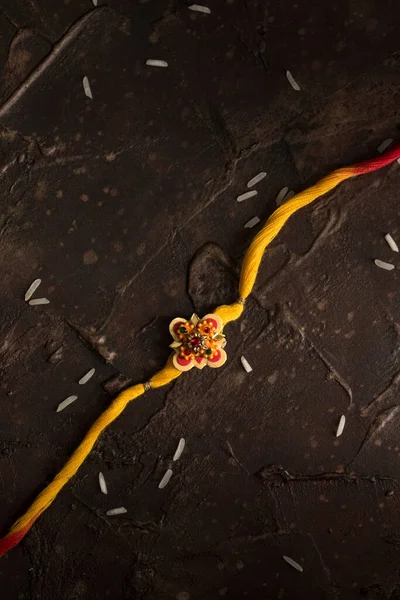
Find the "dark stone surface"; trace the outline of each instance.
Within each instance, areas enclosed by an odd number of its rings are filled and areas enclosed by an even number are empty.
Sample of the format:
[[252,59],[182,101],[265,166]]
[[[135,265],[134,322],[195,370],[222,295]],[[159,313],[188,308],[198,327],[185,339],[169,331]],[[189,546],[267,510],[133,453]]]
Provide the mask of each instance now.
[[[190,12],[184,2],[115,0],[95,9],[90,0],[2,0],[0,7],[0,265],[2,275],[0,337],[0,526],[3,534],[65,462],[91,424],[118,391],[131,382],[142,381],[162,366],[169,353],[168,322],[175,316],[205,311],[236,298],[240,261],[255,231],[242,227],[255,214],[264,220],[274,210],[276,194],[284,185],[298,191],[337,166],[372,156],[383,139],[398,137],[400,114],[399,8],[395,0],[340,0],[336,3],[233,0],[209,3],[211,16]],[[84,465],[19,546],[0,560],[0,596],[6,600],[97,600],[330,599],[399,599],[400,499],[399,338],[400,326],[399,275],[375,268],[374,257],[400,264],[382,237],[389,231],[400,242],[399,164],[352,181],[294,217],[266,253],[257,284],[241,321],[227,326],[229,362],[222,370],[188,373],[166,389],[155,390],[134,402],[101,438]],[[23,302],[24,292],[35,277],[43,278],[39,293],[52,301],[48,306],[30,307]],[[157,488],[182,435],[188,444],[165,490]],[[250,178],[263,169],[268,175],[258,186],[258,196],[240,204],[235,201]],[[80,398],[62,413],[54,412],[61,399],[75,392]],[[168,60],[167,70],[145,67],[147,57]],[[104,472],[110,492],[105,497],[98,489],[98,471]],[[96,376],[83,388],[76,382],[94,365]],[[286,554],[304,565],[300,574],[281,559]],[[348,417],[344,433],[336,440],[335,432],[341,414]],[[285,79],[289,68],[302,88],[296,93]],[[108,519],[106,510],[123,505],[128,513]],[[93,101],[83,95],[82,77],[89,77]],[[244,354],[254,370],[246,375],[239,361]]]

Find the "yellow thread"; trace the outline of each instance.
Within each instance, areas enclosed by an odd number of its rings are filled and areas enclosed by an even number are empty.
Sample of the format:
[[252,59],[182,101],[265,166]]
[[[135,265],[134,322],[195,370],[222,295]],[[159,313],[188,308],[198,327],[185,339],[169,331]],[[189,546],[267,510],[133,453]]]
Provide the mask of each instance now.
[[213,311],[218,315],[222,320],[225,325],[231,321],[237,320],[241,315],[244,309],[244,304],[236,302],[230,305],[222,305]]
[[[128,403],[141,396],[145,392],[145,388],[144,384],[137,384],[121,392],[95,422],[90,429],[81,443],[65,465],[50,484],[41,492],[33,503],[23,516],[17,520],[10,531],[11,534],[23,528],[40,515],[52,502],[63,487],[76,473],[83,462],[91,451],[95,443],[103,430],[115,420],[123,411]],[[167,365],[152,377],[150,381],[152,386],[156,388],[165,385],[182,374],[168,361]]]
[[297,194],[277,209],[270,217],[263,228],[259,232],[254,239],[246,253],[242,267],[240,282],[239,287],[240,296],[247,299],[253,288],[265,249],[278,234],[281,230],[288,219],[292,215],[298,210],[314,201],[315,199],[331,190],[344,180],[355,175],[354,168],[342,168],[327,176],[311,187]]
[[[301,208],[309,204],[318,197],[334,188],[340,182],[356,174],[353,168],[343,168],[332,173],[310,188],[296,195],[276,210],[270,217],[265,225],[254,239],[245,256],[242,268],[239,289],[241,300],[230,305],[222,305],[214,311],[222,320],[226,324],[241,317],[244,307],[244,301],[252,291],[265,249],[270,242],[275,238],[291,215]],[[104,429],[114,421],[123,411],[128,403],[142,395],[147,390],[148,384],[137,384],[120,393],[100,417],[96,420],[83,440],[66,464],[50,484],[42,491],[28,510],[12,527],[10,534],[18,531],[32,523],[51,503],[66,483],[73,477],[92,449],[96,441]],[[151,387],[157,388],[166,385],[181,375],[181,371],[177,370],[169,359],[165,367],[150,379]]]
[[222,318],[224,325],[239,318],[244,310],[243,302],[251,294],[266,247],[271,243],[281,230],[290,216],[300,209],[334,188],[342,181],[355,175],[354,169],[350,167],[340,169],[325,177],[316,184],[308,189],[297,194],[277,209],[269,218],[264,226],[256,236],[247,251],[243,262],[240,279],[239,289],[241,302],[236,302],[230,305],[224,305],[217,308],[214,312]]
[[167,385],[183,373],[177,369],[173,366],[171,358],[167,363],[165,367],[153,376],[150,380],[150,382],[153,388],[158,388]]

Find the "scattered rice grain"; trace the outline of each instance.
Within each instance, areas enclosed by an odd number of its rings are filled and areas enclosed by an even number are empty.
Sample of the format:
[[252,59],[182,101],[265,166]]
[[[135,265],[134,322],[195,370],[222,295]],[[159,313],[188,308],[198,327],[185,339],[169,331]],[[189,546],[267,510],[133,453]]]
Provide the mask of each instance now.
[[299,572],[303,572],[303,567],[298,563],[289,557],[287,556],[282,556],[283,559],[291,566],[295,569],[299,571]]
[[26,292],[24,298],[26,302],[30,300],[30,299],[33,295],[41,283],[41,279],[35,279]]
[[286,71],[286,76],[288,81],[292,87],[295,91],[300,91],[300,87],[296,80],[295,80],[293,76],[289,70]]
[[200,12],[207,14],[211,14],[211,9],[206,6],[194,4],[192,5],[188,6],[189,10]]
[[101,473],[103,472],[99,472],[99,483],[100,489],[103,494],[108,494],[108,492],[106,482],[103,474]]
[[93,99],[93,97],[89,81],[87,76],[86,75],[83,79],[83,87],[85,95],[91,99]]
[[391,235],[392,234],[386,234],[385,237],[385,239],[392,251],[393,250],[395,252],[399,252],[399,248],[397,244]]
[[261,172],[254,177],[247,183],[247,187],[250,188],[256,185],[257,184],[266,177],[267,173],[265,172]]
[[282,203],[289,190],[289,188],[287,187],[283,187],[279,192],[276,198],[276,205],[279,207]]
[[256,196],[259,193],[255,190],[254,190],[247,192],[240,195],[236,198],[237,202],[241,202],[252,197]]
[[384,269],[390,271],[394,269],[395,267],[394,265],[380,260],[379,259],[375,259],[374,261],[375,265],[382,269]]
[[343,415],[342,415],[339,422],[336,433],[336,437],[338,437],[342,435],[345,425],[346,421],[346,417]]
[[168,63],[166,61],[154,59],[149,59],[147,60],[146,61],[146,65],[150,66],[159,67],[168,67]]
[[287,202],[290,199],[295,195],[295,191],[291,190],[286,194],[286,195],[283,200],[283,202]]
[[185,439],[183,438],[181,438],[178,444],[177,448],[173,457],[173,461],[177,461],[181,456],[185,447]]
[[78,383],[81,385],[83,385],[85,384],[91,379],[95,372],[95,368],[93,368],[87,372],[79,381]]
[[380,153],[382,153],[392,144],[393,140],[394,139],[389,138],[385,140],[377,147],[377,151]]
[[243,367],[247,373],[249,373],[253,371],[253,369],[249,363],[244,356],[241,356],[241,360],[240,358]]
[[247,222],[244,226],[246,228],[252,228],[261,222],[258,216],[255,216]]
[[56,410],[56,412],[59,412],[63,410],[72,403],[77,400],[78,397],[73,395],[74,396],[70,396],[63,401],[59,404]]
[[44,305],[48,304],[51,302],[46,298],[39,298],[37,299],[33,299],[29,301],[29,305],[33,306]]
[[165,488],[167,484],[168,484],[172,476],[173,472],[171,469],[168,469],[161,480],[158,486],[160,490],[161,489]]
[[127,513],[128,512],[126,508],[124,507],[119,507],[117,508],[111,509],[106,512],[106,515],[109,516],[113,516]]

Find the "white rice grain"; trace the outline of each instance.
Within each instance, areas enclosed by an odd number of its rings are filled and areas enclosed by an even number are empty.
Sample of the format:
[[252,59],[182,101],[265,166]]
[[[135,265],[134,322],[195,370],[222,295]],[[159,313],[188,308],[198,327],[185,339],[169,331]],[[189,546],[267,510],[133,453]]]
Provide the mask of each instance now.
[[149,59],[147,60],[146,61],[146,65],[149,66],[160,67],[164,67],[164,68],[168,67],[168,63],[166,61],[154,59]]
[[283,200],[283,203],[287,202],[290,199],[294,196],[296,192],[292,190],[290,190],[286,195]]
[[385,237],[385,239],[392,251],[399,253],[399,248],[397,244],[391,235],[392,234],[386,234]]
[[336,437],[338,437],[342,435],[345,425],[346,421],[346,417],[343,415],[342,415],[339,422],[336,433]]
[[247,183],[247,187],[250,188],[256,185],[262,180],[266,177],[267,173],[265,172],[260,172],[255,176]]
[[33,306],[44,305],[48,304],[51,302],[46,298],[39,298],[37,299],[33,299],[29,301],[29,305]]
[[59,404],[56,410],[56,412],[59,412],[63,410],[75,401],[76,401],[78,397],[74,395],[72,396],[70,396],[63,401]]
[[211,14],[211,9],[206,6],[194,4],[188,7],[189,9],[190,10],[204,13],[205,14]]
[[248,199],[257,195],[259,193],[255,190],[253,190],[248,192],[247,192],[240,195],[236,198],[237,202],[242,202],[247,199]]
[[241,356],[241,360],[240,358],[243,367],[247,373],[249,373],[253,371],[253,369],[249,363],[244,356]]
[[382,269],[384,269],[390,271],[396,268],[395,267],[393,264],[382,261],[378,259],[375,259],[374,261],[375,265]]
[[399,159],[398,157],[397,162],[400,166],[400,158]]
[[126,508],[124,507],[119,507],[117,508],[111,509],[106,512],[106,515],[109,516],[113,516],[127,513],[128,512]]
[[282,556],[283,559],[291,566],[295,569],[299,571],[299,572],[303,572],[303,567],[298,563],[289,557],[287,556]]
[[24,298],[26,302],[30,300],[30,299],[33,295],[41,283],[41,279],[35,279],[26,292]]
[[289,188],[287,187],[283,187],[279,192],[276,198],[276,205],[279,207],[282,203],[289,190]]
[[103,472],[99,472],[99,483],[100,489],[103,494],[108,494],[108,492],[106,482],[103,474],[101,473]]
[[95,372],[95,368],[93,368],[87,372],[79,381],[79,385],[83,385],[85,384],[91,379]]
[[244,226],[246,228],[252,228],[261,222],[258,216],[255,216],[247,222]]
[[292,87],[295,91],[300,91],[300,87],[296,80],[295,80],[293,76],[289,70],[286,71],[286,76],[288,81]]
[[161,480],[158,486],[159,489],[162,489],[166,487],[170,480],[172,476],[173,472],[171,469],[168,469]]
[[377,151],[380,153],[382,153],[392,144],[393,140],[394,139],[389,138],[385,140],[377,147]]
[[89,81],[87,76],[86,75],[83,79],[83,87],[85,95],[91,99],[93,99],[93,97]]
[[98,0],[92,0],[94,6],[97,6],[98,4]]
[[179,442],[176,450],[173,457],[173,461],[177,461],[181,456],[185,447],[185,439],[183,438],[181,438]]

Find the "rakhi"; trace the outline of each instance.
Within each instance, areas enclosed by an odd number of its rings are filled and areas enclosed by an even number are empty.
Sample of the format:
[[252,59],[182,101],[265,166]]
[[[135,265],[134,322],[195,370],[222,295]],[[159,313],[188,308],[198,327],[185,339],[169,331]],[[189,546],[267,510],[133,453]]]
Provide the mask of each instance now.
[[234,304],[218,306],[215,311],[201,318],[195,315],[188,319],[181,317],[175,318],[170,325],[173,354],[162,369],[152,377],[149,381],[132,386],[120,393],[92,426],[81,443],[71,457],[49,485],[41,492],[31,506],[15,523],[8,534],[0,540],[0,557],[21,541],[38,518],[51,504],[61,490],[76,473],[90,452],[103,430],[113,422],[123,411],[127,404],[151,389],[165,386],[187,371],[195,367],[201,369],[208,366],[214,368],[221,367],[226,361],[224,326],[240,317],[243,311],[246,298],[251,294],[263,256],[265,249],[279,233],[291,215],[333,189],[340,183],[347,179],[374,171],[388,165],[400,157],[400,144],[378,157],[354,165],[336,170],[309,188],[295,195],[275,210],[255,237],[246,253],[242,267],[239,285],[239,298]]

